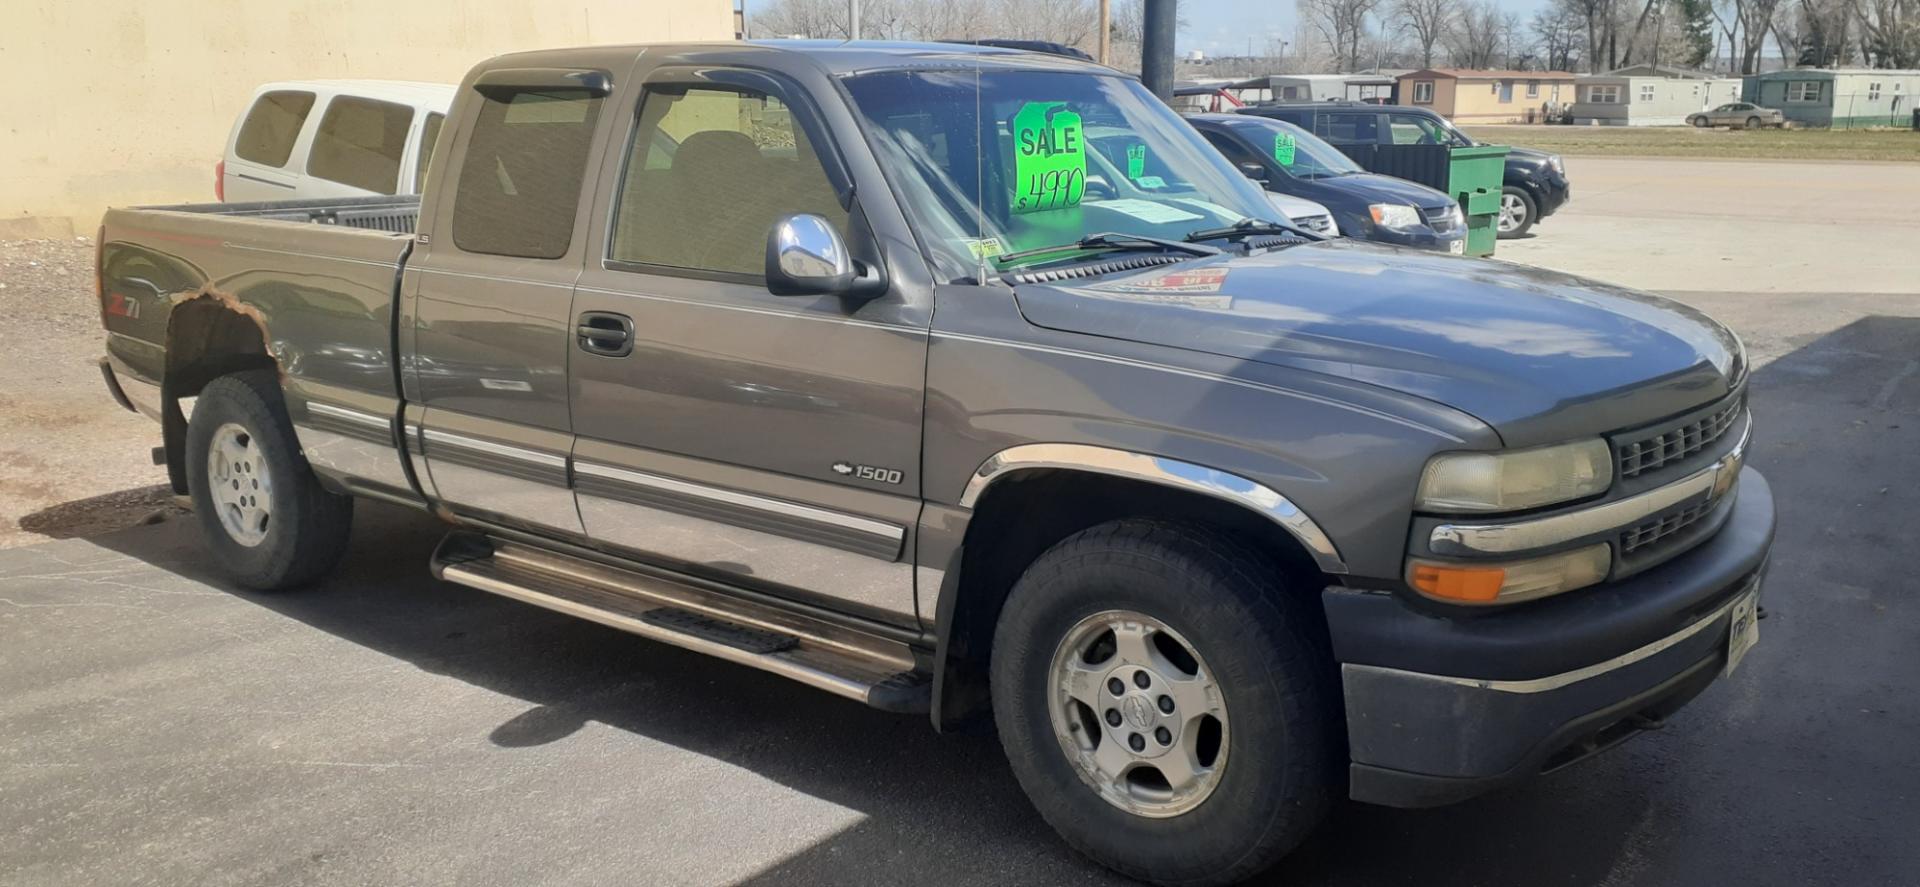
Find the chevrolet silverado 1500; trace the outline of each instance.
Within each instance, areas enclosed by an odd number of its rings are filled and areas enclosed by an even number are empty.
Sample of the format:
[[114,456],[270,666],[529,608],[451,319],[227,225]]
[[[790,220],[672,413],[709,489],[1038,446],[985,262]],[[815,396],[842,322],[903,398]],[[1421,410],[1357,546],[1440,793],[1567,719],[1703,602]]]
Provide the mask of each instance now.
[[1697,312],[1652,296],[1547,271],[1317,236],[1276,221],[1262,192],[1133,78],[1077,60],[979,46],[780,42],[572,49],[487,60],[461,84],[420,197],[117,209],[104,218],[99,269],[108,386],[124,404],[158,419],[168,474],[190,496],[215,558],[240,586],[279,590],[318,580],[342,552],[356,496],[430,511],[451,525],[430,566],[435,576],[762,669],[874,707],[925,714],[941,729],[992,716],[1014,772],[1044,817],[1091,858],[1150,881],[1217,884],[1261,870],[1298,844],[1338,796],[1401,806],[1447,803],[1579,759],[1660,720],[1737,664],[1756,637],[1756,603],[1775,524],[1767,481],[1742,464],[1749,433],[1746,354],[1734,334]]

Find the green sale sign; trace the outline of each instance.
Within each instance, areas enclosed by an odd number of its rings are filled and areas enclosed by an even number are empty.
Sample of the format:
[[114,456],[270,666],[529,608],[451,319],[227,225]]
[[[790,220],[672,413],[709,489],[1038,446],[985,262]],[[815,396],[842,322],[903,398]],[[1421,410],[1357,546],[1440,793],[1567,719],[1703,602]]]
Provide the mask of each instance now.
[[1064,102],[1031,102],[1022,106],[1012,119],[1011,126],[1015,151],[1015,186],[1011,212],[1020,214],[1079,206],[1085,185],[1085,146],[1080,115],[1067,109]]
[[1276,161],[1283,166],[1291,166],[1294,162],[1296,150],[1296,138],[1290,133],[1276,133],[1273,154]]

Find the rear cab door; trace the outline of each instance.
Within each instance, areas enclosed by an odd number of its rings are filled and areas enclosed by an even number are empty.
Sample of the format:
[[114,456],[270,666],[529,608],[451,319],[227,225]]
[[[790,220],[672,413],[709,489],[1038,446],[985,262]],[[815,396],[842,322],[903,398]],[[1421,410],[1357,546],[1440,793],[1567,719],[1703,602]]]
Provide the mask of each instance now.
[[[612,117],[605,108],[617,66],[622,74],[634,58],[631,50],[584,56],[581,51],[522,55],[470,75],[448,124],[458,131],[447,153],[448,169],[423,207],[413,260],[406,267],[403,289],[409,296],[399,325],[405,370],[409,451],[422,454],[415,471],[430,495],[457,514],[564,538],[583,535],[566,467],[573,439],[566,374],[573,341],[570,300],[587,251],[588,224],[581,219],[596,184],[595,145],[605,144]],[[606,67],[582,63],[584,59],[605,59]]]
[[[744,48],[739,53],[704,54],[699,67],[644,57],[619,107],[608,109],[620,132],[603,162],[587,262],[574,299],[571,393],[579,513],[594,544],[626,556],[895,624],[917,622],[910,538],[921,507],[920,450],[931,289],[912,235],[831,76],[790,55]],[[792,213],[820,214],[842,233],[856,258],[883,256],[893,288],[870,301],[771,295],[763,278],[766,239],[778,219]]]

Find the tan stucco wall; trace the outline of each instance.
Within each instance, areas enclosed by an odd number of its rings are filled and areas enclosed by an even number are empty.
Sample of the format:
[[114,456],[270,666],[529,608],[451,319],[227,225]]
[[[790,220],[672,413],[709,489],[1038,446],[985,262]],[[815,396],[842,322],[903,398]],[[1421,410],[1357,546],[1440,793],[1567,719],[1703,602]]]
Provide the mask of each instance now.
[[231,126],[255,85],[272,80],[352,77],[457,82],[472,64],[491,55],[527,49],[667,40],[727,40],[734,35],[730,0],[57,0],[5,0],[0,23],[0,170],[0,236],[59,236],[90,232],[106,205],[213,200],[213,173]]

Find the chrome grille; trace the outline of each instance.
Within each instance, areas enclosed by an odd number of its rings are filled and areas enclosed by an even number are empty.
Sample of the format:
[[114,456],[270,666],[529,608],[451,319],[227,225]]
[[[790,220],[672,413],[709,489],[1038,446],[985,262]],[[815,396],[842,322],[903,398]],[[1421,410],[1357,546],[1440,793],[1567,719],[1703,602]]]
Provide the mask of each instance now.
[[1631,478],[1698,453],[1715,442],[1735,425],[1743,405],[1743,399],[1736,397],[1719,409],[1680,425],[1666,428],[1656,433],[1633,440],[1618,442],[1618,470],[1620,478]]
[[1330,215],[1300,216],[1292,219],[1294,225],[1312,232],[1330,236],[1334,234],[1334,223]]
[[1434,232],[1444,234],[1450,232],[1453,227],[1453,211],[1451,206],[1441,206],[1437,207],[1420,208],[1420,211],[1426,223]]
[[1641,549],[1655,544],[1695,523],[1711,511],[1714,503],[1711,499],[1647,521],[1626,530],[1620,534],[1620,552],[1622,556],[1630,555]]

